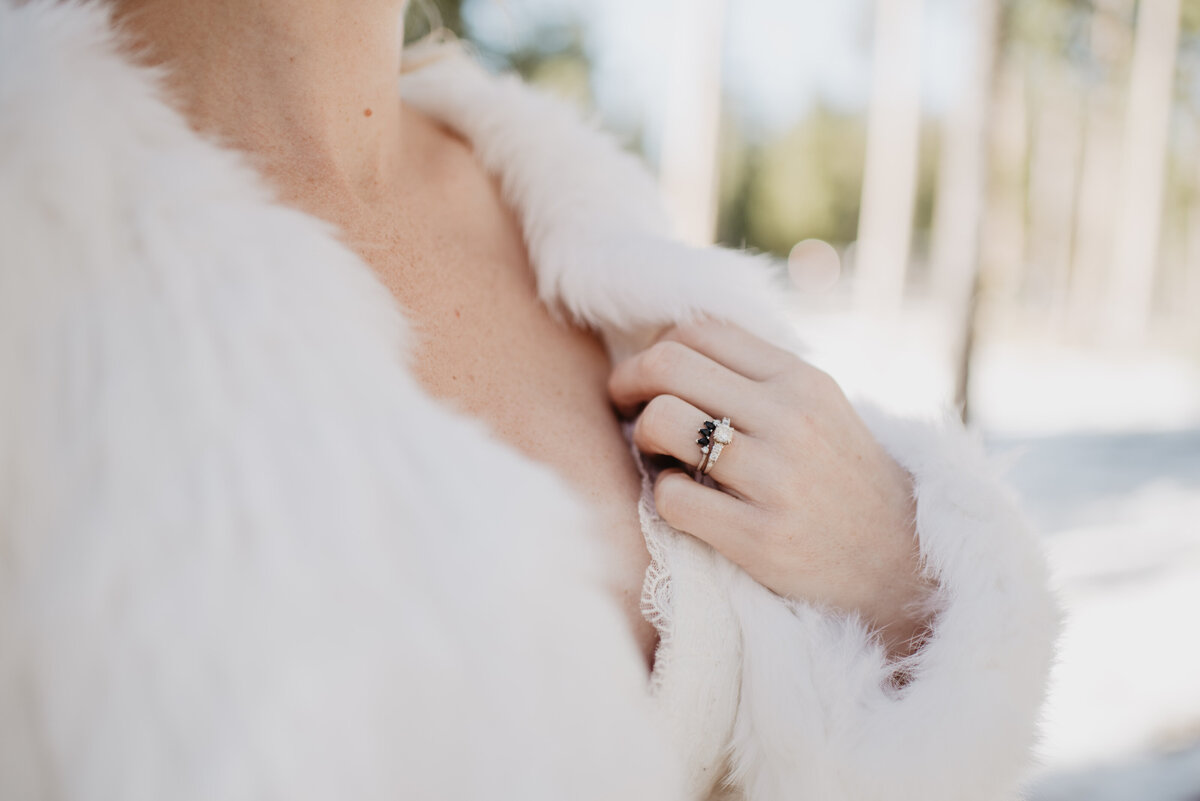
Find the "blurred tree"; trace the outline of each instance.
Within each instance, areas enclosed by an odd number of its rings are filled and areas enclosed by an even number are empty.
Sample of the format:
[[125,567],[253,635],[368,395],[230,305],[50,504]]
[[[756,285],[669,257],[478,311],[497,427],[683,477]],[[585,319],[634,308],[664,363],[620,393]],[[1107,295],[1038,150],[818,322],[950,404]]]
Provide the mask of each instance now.
[[1159,261],[1167,146],[1172,112],[1181,12],[1181,0],[1141,0],[1139,4],[1125,128],[1125,156],[1121,190],[1121,204],[1114,256],[1110,303],[1114,332],[1123,339],[1143,335],[1153,309],[1156,269]]
[[741,217],[745,229],[740,232],[727,225],[722,228],[725,238],[737,242],[739,232],[749,246],[785,256],[797,241],[807,238],[819,238],[842,245],[852,242],[856,237],[863,166],[862,154],[865,144],[865,127],[861,117],[835,112],[825,107],[817,107],[814,112],[790,130],[747,154],[747,181],[744,210],[728,209],[731,220]]
[[1200,110],[1200,0],[1183,0],[1181,11],[1180,26],[1179,58],[1177,64],[1177,77],[1175,82],[1179,101],[1192,110]]
[[661,111],[662,121],[658,152],[658,176],[663,198],[674,222],[676,232],[685,241],[695,245],[710,245],[714,240],[719,200],[719,160],[721,109],[723,103],[722,68],[728,0],[673,0],[672,10],[675,23],[664,37],[666,93]]
[[750,160],[752,145],[747,140],[738,117],[726,107],[722,111],[718,149],[718,210],[715,238],[718,243],[733,247],[746,247],[746,215],[748,190],[750,186],[751,169]]
[[594,106],[590,81],[590,66],[581,49],[572,49],[548,55],[537,53],[535,58],[528,54],[518,60],[517,69],[527,76],[530,82],[572,102],[581,109],[590,111]]
[[897,311],[904,300],[906,279],[912,255],[913,227],[920,161],[921,105],[921,51],[926,19],[924,0],[876,0],[874,4],[870,88],[867,110],[867,136],[856,254],[853,266],[853,288],[856,307],[872,313]]
[[410,0],[407,8],[405,22],[405,41],[412,41],[426,34],[431,30],[438,27],[446,27],[459,36],[464,36],[462,13],[462,0]]
[[[786,257],[792,246],[802,239],[821,238],[841,248],[850,245],[857,236],[865,146],[865,124],[861,115],[836,111],[820,104],[806,117],[786,132],[760,143],[747,140],[734,117],[726,118],[722,138],[721,206],[718,233],[719,242],[736,247],[744,246]],[[934,124],[923,125],[920,134],[920,166],[914,223],[917,230],[918,251],[925,242],[932,215],[938,131]]]
[[1065,58],[1081,62],[1089,59],[1088,32],[1092,15],[1107,5],[1103,0],[1007,0],[1002,42],[1013,48],[1035,52],[1053,59]]

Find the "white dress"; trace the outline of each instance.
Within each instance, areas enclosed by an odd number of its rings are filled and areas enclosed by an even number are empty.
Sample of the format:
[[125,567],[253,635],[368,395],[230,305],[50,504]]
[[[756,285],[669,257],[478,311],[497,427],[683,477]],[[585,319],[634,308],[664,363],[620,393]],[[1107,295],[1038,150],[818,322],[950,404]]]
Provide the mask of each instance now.
[[[651,557],[643,606],[662,637],[649,686],[621,615],[603,589],[604,558],[585,508],[557,475],[499,442],[480,424],[430,400],[407,370],[407,321],[387,292],[328,224],[280,205],[240,156],[194,134],[158,92],[152,74],[117,52],[102,6],[0,0],[0,703],[0,798],[134,799],[341,798],[673,799],[1013,799],[1030,754],[1058,619],[1037,545],[997,467],[948,411],[937,420],[902,420],[863,400],[855,407],[884,447],[914,476],[920,549],[939,587],[941,611],[902,691],[891,689],[892,666],[859,620],[777,597],[701,542],[669,527],[655,514],[647,469],[639,512]],[[541,298],[555,311],[598,329],[614,360],[642,348],[662,325],[700,314],[729,319],[800,353],[778,307],[777,273],[767,257],[676,242],[647,169],[569,107],[506,76],[492,76],[463,51],[428,46],[414,50],[398,89],[408,101],[464,134],[519,216]]]

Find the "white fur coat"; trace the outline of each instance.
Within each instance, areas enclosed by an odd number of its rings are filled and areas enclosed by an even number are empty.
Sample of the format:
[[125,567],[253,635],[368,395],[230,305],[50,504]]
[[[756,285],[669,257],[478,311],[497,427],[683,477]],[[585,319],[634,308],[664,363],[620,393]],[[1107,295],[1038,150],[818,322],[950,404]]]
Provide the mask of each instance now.
[[[154,72],[132,65],[119,51],[101,5],[0,0],[0,799],[224,800],[241,799],[696,799],[722,793],[755,801],[959,801],[1012,798],[1029,757],[1058,618],[1037,547],[997,469],[949,411],[938,420],[900,420],[863,401],[856,407],[882,444],[915,478],[920,549],[941,590],[942,610],[902,692],[887,689],[891,667],[860,621],[778,598],[700,542],[665,526],[646,491],[639,509],[654,562],[647,576],[646,609],[663,638],[649,687],[622,617],[604,589],[604,555],[584,507],[557,475],[494,439],[482,424],[432,402],[407,370],[407,322],[389,294],[328,224],[280,205],[240,156],[193,133],[160,93]],[[763,257],[676,243],[644,166],[567,107],[456,52],[403,76],[400,92],[465,135],[520,217],[542,300],[560,313],[599,329],[614,359],[640,348],[661,325],[700,314],[724,317],[798,350],[773,303],[778,291]]]

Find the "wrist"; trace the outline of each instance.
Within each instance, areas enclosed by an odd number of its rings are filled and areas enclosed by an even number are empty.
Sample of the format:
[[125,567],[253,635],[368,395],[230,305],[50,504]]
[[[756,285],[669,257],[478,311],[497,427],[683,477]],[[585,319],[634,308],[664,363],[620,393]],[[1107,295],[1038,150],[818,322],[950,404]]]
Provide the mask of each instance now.
[[899,545],[898,553],[874,585],[879,589],[874,602],[874,615],[869,618],[887,649],[890,660],[902,659],[915,653],[929,632],[935,612],[933,603],[937,587],[936,582],[926,576],[921,565],[920,550],[916,528],[916,502],[912,492],[911,475],[901,469],[903,491],[898,494],[891,526],[891,541]]

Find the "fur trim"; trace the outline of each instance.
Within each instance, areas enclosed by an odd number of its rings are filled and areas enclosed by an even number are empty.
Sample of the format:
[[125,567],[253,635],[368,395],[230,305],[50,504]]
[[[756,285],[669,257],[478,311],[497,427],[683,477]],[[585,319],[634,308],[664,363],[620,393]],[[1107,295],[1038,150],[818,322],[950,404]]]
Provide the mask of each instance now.
[[[519,210],[524,236],[537,275],[539,296],[551,309],[601,331],[618,357],[643,348],[665,325],[702,316],[739,320],[745,327],[768,340],[801,351],[803,347],[785,321],[782,304],[784,272],[773,258],[715,247],[694,248],[671,239],[671,225],[654,180],[644,163],[621,149],[616,141],[566,102],[530,89],[516,74],[489,75],[466,49],[402,76],[401,91],[405,101],[448,123],[471,140],[478,158],[488,171],[499,177],[505,200]],[[412,58],[425,60],[420,50]]]
[[[1037,542],[975,434],[964,429],[951,410],[935,421],[902,420],[861,399],[856,408],[882,445],[913,476],[917,527],[925,573],[939,583],[940,597],[932,635],[912,658],[901,664],[887,662],[883,648],[858,617],[827,613],[803,603],[785,602],[748,580],[734,594],[743,631],[744,655],[740,706],[733,745],[734,775],[754,801],[805,799],[992,801],[1014,798],[1027,765],[1060,618]],[[893,688],[897,670],[910,680],[900,691]]]
[[483,427],[432,402],[402,368],[403,322],[390,296],[324,223],[276,204],[241,159],[198,138],[161,99],[151,74],[119,57],[102,6],[0,3],[0,613],[0,796],[7,799],[549,799],[676,798],[675,774],[650,717],[639,656],[608,593],[584,508],[558,476],[493,440]]

